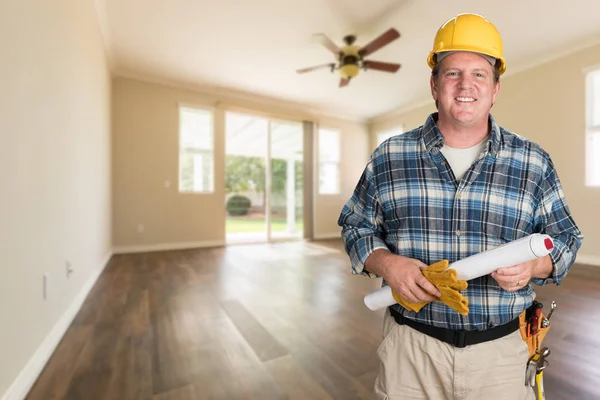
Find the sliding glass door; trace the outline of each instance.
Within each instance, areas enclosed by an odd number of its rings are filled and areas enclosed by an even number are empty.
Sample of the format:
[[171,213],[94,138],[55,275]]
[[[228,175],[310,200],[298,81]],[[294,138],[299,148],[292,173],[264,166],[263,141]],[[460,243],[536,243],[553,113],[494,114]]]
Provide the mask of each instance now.
[[302,238],[303,234],[302,220],[303,212],[302,208],[303,190],[302,182],[303,158],[302,124],[289,121],[277,121],[255,116],[228,112],[226,116],[226,238],[228,243],[245,243]]

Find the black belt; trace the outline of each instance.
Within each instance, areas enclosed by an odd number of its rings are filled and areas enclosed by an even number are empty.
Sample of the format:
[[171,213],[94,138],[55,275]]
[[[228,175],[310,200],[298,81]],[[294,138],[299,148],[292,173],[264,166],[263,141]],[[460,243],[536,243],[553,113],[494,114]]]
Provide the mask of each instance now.
[[501,338],[519,329],[519,317],[506,324],[495,327],[482,331],[468,331],[454,330],[423,324],[406,318],[396,310],[390,307],[390,313],[399,325],[406,325],[420,332],[437,339],[453,345],[459,348],[463,348],[467,346]]

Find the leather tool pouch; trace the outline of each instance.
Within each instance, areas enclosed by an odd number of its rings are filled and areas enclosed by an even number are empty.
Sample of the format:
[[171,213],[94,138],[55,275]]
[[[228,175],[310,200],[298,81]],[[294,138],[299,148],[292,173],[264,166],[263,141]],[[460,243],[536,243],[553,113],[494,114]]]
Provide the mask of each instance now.
[[527,311],[523,311],[519,317],[519,329],[523,340],[527,343],[529,351],[529,356],[532,357],[535,353],[541,349],[541,345],[544,338],[550,328],[550,325],[542,329],[542,321],[547,318],[542,314],[538,321],[537,334],[528,336],[528,324],[525,318],[526,312]]

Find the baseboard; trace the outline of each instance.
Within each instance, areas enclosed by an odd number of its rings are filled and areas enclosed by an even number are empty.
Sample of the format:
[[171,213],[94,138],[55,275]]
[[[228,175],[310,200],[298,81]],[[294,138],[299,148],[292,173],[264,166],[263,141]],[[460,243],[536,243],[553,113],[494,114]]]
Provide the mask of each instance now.
[[3,400],[21,400],[25,398],[40,374],[70,325],[73,320],[80,309],[88,294],[96,282],[98,278],[108,263],[113,253],[109,250],[102,263],[91,275],[72,302],[59,319],[12,384],[7,391],[1,398]]
[[594,266],[600,266],[600,256],[591,255],[585,254],[578,254],[575,262],[579,264]]
[[158,251],[177,250],[198,248],[217,247],[225,246],[225,242],[221,241],[203,241],[199,242],[170,243],[147,245],[121,246],[113,248],[113,254],[120,254],[133,253]]
[[314,235],[314,240],[336,239],[341,239],[341,234],[340,232],[336,232],[334,233],[326,233],[322,234]]

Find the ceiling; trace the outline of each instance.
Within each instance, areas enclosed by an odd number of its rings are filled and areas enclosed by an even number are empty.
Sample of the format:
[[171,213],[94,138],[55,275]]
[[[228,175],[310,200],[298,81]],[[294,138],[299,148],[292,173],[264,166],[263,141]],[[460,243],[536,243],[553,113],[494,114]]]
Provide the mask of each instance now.
[[[473,12],[484,15],[494,23],[502,34],[508,68],[505,76],[575,50],[600,42],[600,2],[596,0],[507,0],[500,2],[473,0],[448,1],[432,0],[225,0],[216,1],[195,0],[94,0],[113,71],[117,75],[188,87],[224,96],[246,98],[261,102],[299,108],[314,113],[365,121],[377,116],[411,108],[430,102],[426,58],[436,31],[441,24],[458,13]],[[339,76],[327,69],[297,75],[296,69],[333,62],[333,54],[312,39],[314,33],[324,33],[340,46],[346,34],[357,34],[356,45],[366,44],[391,27],[401,32],[401,37],[368,57],[373,60],[400,63],[403,67],[395,74],[376,71],[362,71],[347,87],[338,88]]]

